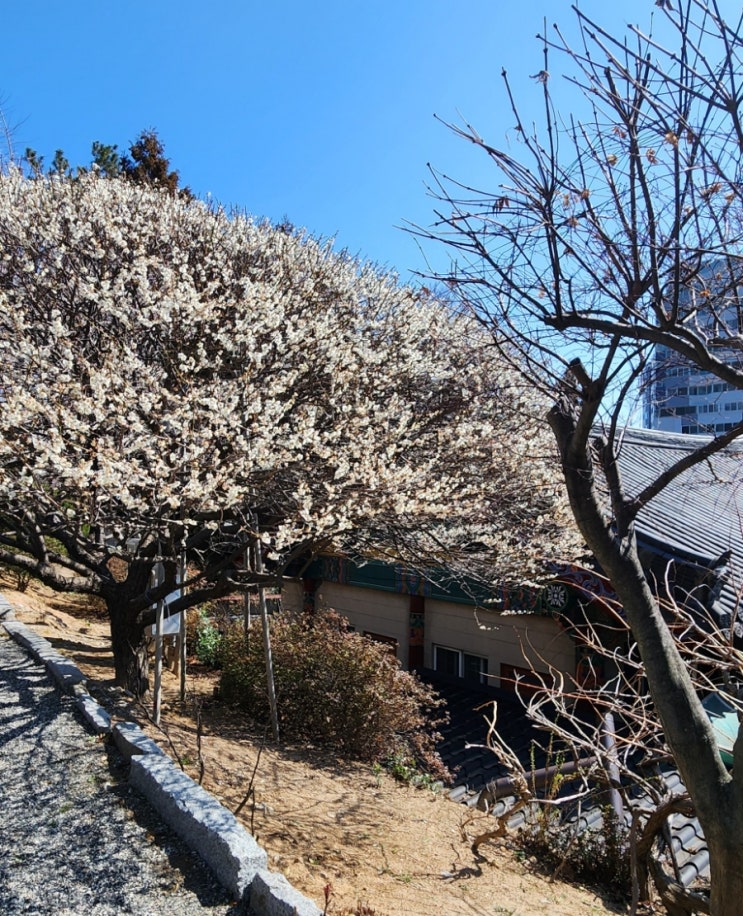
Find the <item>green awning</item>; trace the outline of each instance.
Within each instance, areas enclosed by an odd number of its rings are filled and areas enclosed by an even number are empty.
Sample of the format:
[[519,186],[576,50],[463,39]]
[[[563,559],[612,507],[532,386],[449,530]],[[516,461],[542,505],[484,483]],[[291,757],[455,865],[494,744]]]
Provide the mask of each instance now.
[[710,719],[723,762],[730,767],[733,763],[733,747],[738,734],[739,726],[738,714],[735,708],[723,697],[719,694],[710,694],[703,700],[702,704]]

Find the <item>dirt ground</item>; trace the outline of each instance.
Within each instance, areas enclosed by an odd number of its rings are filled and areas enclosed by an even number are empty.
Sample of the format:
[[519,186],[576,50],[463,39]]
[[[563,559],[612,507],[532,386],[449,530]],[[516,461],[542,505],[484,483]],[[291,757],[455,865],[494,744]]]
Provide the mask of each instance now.
[[[180,703],[178,678],[169,671],[165,672],[161,730],[151,724],[144,709],[133,707],[112,686],[113,671],[106,619],[89,599],[58,595],[32,582],[24,593],[14,589],[14,576],[0,576],[0,588],[15,609],[17,617],[47,639],[59,651],[73,658],[89,679],[90,692],[103,691],[120,716],[134,719],[198,781],[203,766],[203,785],[233,812],[243,803],[239,816],[268,852],[270,869],[282,872],[293,885],[324,908],[326,886],[331,896],[326,912],[332,916],[428,916],[478,914],[509,916],[584,916],[628,911],[591,889],[549,879],[534,861],[524,861],[505,846],[481,847],[479,856],[473,853],[462,831],[472,836],[489,827],[465,823],[471,811],[427,789],[410,788],[367,766],[345,762],[309,747],[275,746],[249,730],[241,718],[213,701],[214,676],[193,665],[188,672],[186,703]],[[198,746],[197,709],[201,720],[201,761]]]

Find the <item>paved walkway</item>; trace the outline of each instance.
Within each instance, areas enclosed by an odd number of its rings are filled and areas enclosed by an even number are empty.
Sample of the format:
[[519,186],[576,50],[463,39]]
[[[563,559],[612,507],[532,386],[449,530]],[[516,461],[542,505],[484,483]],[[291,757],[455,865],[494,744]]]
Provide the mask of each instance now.
[[197,858],[166,828],[137,794],[127,786],[119,758],[101,740],[89,734],[77,716],[73,701],[56,690],[42,667],[30,659],[0,628],[0,912],[5,916],[54,914],[58,916],[112,916],[120,914],[183,916],[236,913],[228,895]]

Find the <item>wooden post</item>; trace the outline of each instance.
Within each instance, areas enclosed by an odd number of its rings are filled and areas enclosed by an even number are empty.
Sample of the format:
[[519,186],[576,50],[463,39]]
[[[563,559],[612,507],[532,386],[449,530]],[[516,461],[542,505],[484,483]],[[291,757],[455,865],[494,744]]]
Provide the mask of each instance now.
[[[178,652],[179,666],[180,688],[180,698],[181,702],[185,702],[186,686],[186,669],[187,647],[187,610],[182,609],[180,619]],[[186,553],[185,546],[181,553],[180,562],[180,595],[182,598],[185,594],[186,570]]]
[[157,726],[160,722],[162,685],[163,645],[163,639],[162,632],[165,602],[161,599],[157,603],[155,637],[156,644],[155,665],[154,699],[153,720]]
[[[251,619],[251,597],[250,592],[247,588],[243,594],[243,618],[245,641],[246,646],[249,646]],[[251,554],[251,546],[249,542],[245,547],[244,558],[245,571],[250,571],[253,567],[253,562]]]
[[[260,584],[258,589],[259,599],[259,605],[262,623],[266,670],[267,686],[273,735],[276,742],[279,742],[279,726],[277,705],[271,648],[270,628],[264,587]],[[263,568],[260,537],[256,530],[255,548],[255,570],[259,575],[263,573]]]

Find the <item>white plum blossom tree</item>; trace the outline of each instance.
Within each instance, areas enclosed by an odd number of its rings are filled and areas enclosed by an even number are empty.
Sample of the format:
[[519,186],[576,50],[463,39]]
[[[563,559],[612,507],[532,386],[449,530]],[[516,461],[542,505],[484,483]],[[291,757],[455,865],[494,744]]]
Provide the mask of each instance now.
[[[172,613],[214,596],[282,576],[292,562],[323,550],[451,563],[466,549],[471,564],[484,555],[492,575],[534,575],[537,559],[558,553],[568,514],[557,488],[551,442],[529,417],[543,411],[483,332],[427,291],[400,286],[394,278],[287,227],[276,228],[156,189],[91,174],[26,178],[13,169],[0,179],[0,561],[32,572],[54,588],[101,595],[109,610],[117,682],[138,691],[144,687],[143,629],[153,620],[153,603],[174,590],[179,552],[187,547],[190,573],[185,595],[169,606]],[[239,560],[258,531],[268,564],[262,576],[241,567]],[[151,570],[160,561],[165,580],[153,587]]]

